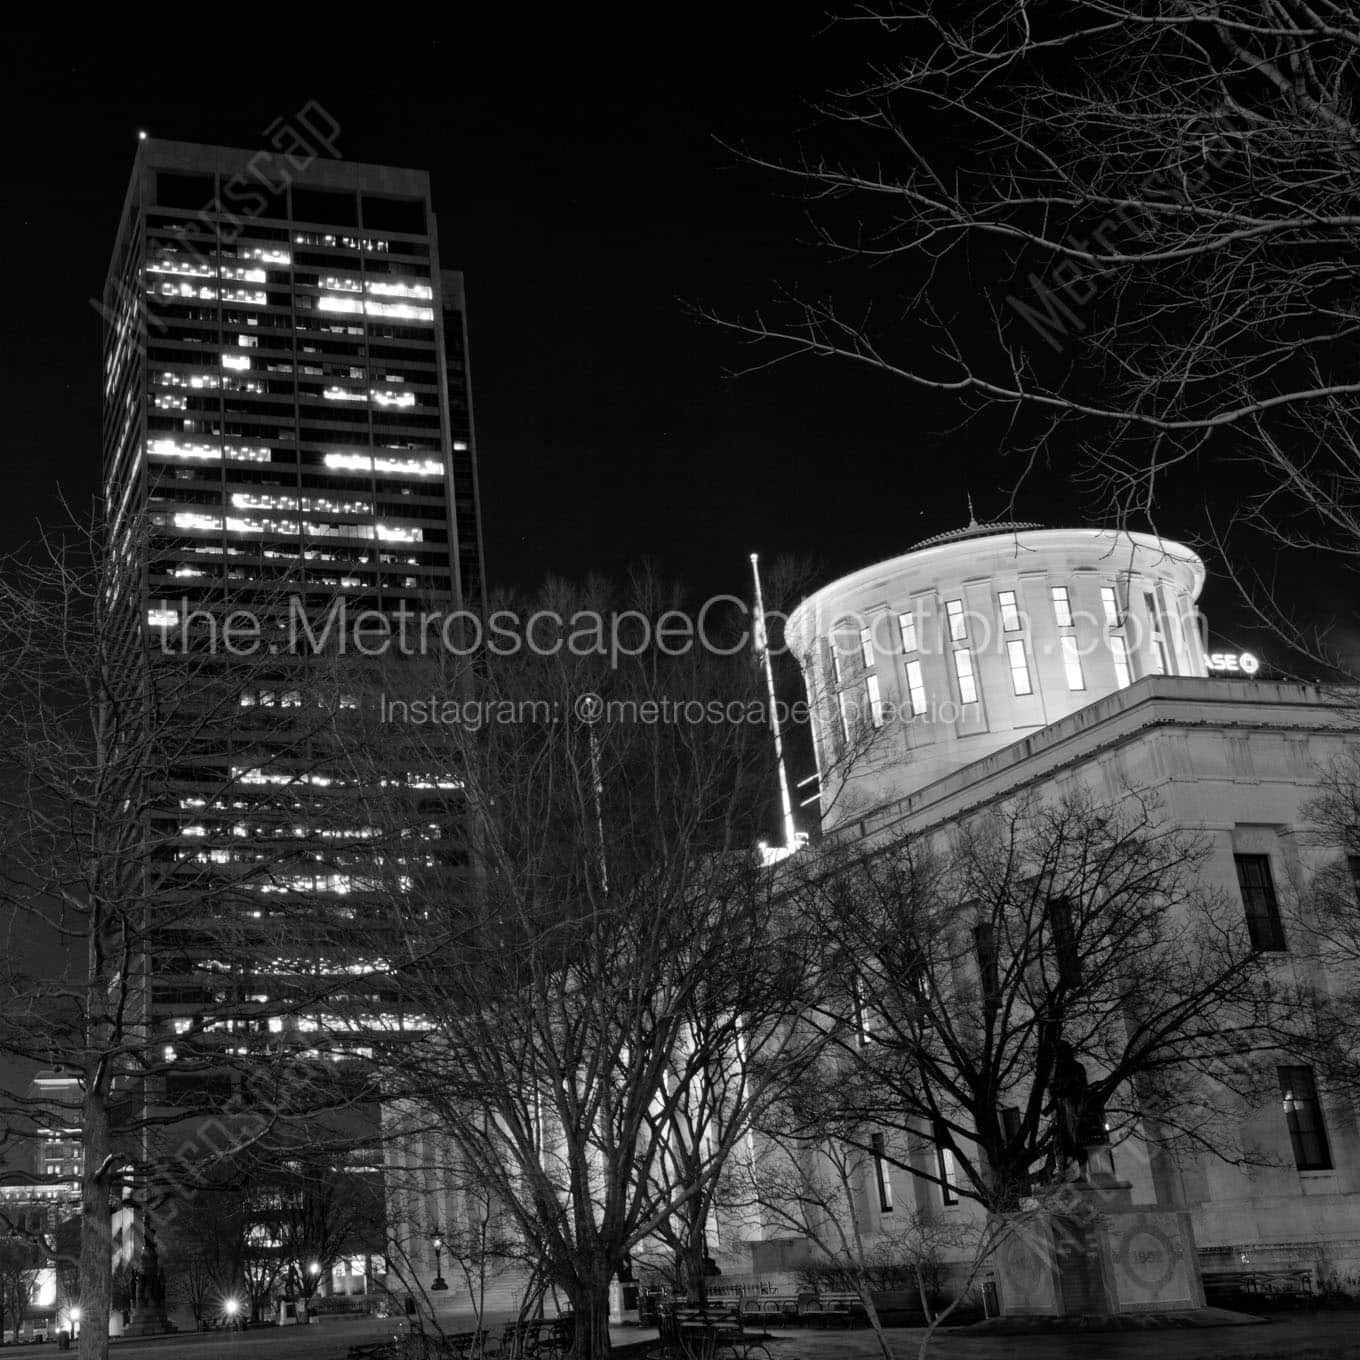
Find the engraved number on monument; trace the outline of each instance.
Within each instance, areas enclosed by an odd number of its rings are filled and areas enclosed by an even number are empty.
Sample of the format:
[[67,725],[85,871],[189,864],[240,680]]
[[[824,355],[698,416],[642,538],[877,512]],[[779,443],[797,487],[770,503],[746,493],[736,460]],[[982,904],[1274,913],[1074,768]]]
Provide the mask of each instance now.
[[1155,1225],[1144,1223],[1125,1235],[1119,1249],[1118,1260],[1133,1281],[1143,1288],[1155,1294],[1164,1288],[1176,1275],[1181,1256],[1180,1245],[1178,1241]]

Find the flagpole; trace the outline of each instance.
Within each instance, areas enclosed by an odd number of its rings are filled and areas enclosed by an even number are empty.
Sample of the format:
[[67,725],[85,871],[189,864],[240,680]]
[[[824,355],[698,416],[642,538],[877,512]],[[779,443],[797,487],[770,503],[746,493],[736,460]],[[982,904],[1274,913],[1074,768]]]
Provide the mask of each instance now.
[[765,614],[757,553],[750,553],[750,559],[754,584],[755,606],[755,646],[763,662],[767,684],[770,723],[774,744],[783,818],[785,849],[791,853],[797,848],[796,830],[783,752],[781,725],[779,719],[773,670],[765,624]]

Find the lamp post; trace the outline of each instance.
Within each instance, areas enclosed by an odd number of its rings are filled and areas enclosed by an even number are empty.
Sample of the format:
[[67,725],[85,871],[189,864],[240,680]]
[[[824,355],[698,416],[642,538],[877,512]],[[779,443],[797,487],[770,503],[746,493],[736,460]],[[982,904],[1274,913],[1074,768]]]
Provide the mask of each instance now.
[[237,1316],[240,1306],[239,1302],[236,1298],[232,1297],[225,1300],[224,1306],[224,1310],[228,1319],[228,1326],[233,1329],[237,1326]]
[[435,1255],[435,1278],[431,1287],[433,1291],[443,1291],[448,1289],[447,1283],[442,1276],[441,1259],[445,1243],[442,1235],[436,1232],[431,1239]]
[[76,1306],[69,1309],[69,1318],[71,1325],[73,1339],[79,1337],[80,1331],[80,1323],[82,1314],[80,1306]]

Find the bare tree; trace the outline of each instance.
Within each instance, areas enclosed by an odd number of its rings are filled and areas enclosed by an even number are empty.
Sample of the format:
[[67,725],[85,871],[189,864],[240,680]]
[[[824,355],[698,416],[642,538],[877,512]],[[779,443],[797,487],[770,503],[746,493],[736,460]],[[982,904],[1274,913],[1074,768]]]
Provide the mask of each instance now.
[[[883,1327],[874,1295],[882,1284],[875,1266],[882,1244],[870,1240],[872,1234],[861,1205],[872,1180],[872,1154],[865,1150],[872,1135],[866,1133],[849,1143],[841,1135],[846,1132],[829,1092],[818,1088],[816,1098],[809,1094],[821,1085],[814,1078],[801,1084],[788,1102],[772,1107],[759,1122],[759,1150],[747,1149],[729,1161],[721,1184],[725,1197],[738,1206],[754,1205],[766,1226],[797,1234],[815,1253],[818,1276],[832,1271],[838,1286],[854,1292],[860,1299],[884,1360],[892,1360],[892,1349]],[[863,1132],[851,1127],[852,1136]]]
[[[98,525],[5,562],[0,585],[0,911],[10,946],[0,976],[0,1048],[21,1064],[62,1065],[79,1076],[79,1106],[52,1108],[18,1090],[3,1097],[11,1121],[28,1129],[77,1127],[84,1150],[80,1257],[81,1357],[104,1357],[111,1292],[111,1212],[131,1188],[143,1209],[149,1194],[173,1200],[197,1155],[165,1161],[177,1139],[199,1150],[203,1119],[229,1144],[247,1145],[282,1121],[353,1097],[334,1086],[332,1066],[273,1036],[291,1019],[354,992],[357,980],[325,963],[352,951],[352,927],[329,906],[317,868],[335,856],[334,828],[353,825],[346,805],[322,802],[325,736],[336,720],[322,671],[295,713],[260,719],[261,695],[280,695],[281,662],[262,645],[253,654],[225,656],[209,635],[229,604],[207,600],[195,628],[167,641],[168,622],[142,616],[138,595]],[[173,1023],[152,1004],[152,974],[179,980],[184,1019]],[[241,817],[248,785],[252,820]]]
[[[1051,805],[1026,801],[989,811],[939,835],[894,838],[813,867],[800,892],[830,951],[842,985],[821,1003],[824,1019],[842,1054],[836,1106],[845,1124],[888,1131],[884,1155],[917,1177],[997,1211],[1011,1209],[1039,1181],[1071,1176],[1088,1146],[1135,1136],[1156,1148],[1197,1148],[1239,1158],[1224,1118],[1225,1088],[1250,1099],[1257,1094],[1254,1055],[1269,1047],[1267,993],[1240,914],[1198,881],[1206,849],[1192,838],[1160,825],[1154,804],[1132,795],[1109,807],[1075,794]],[[924,1139],[938,1156],[901,1156],[914,1139]]]
[[844,22],[864,35],[864,74],[825,99],[798,155],[752,153],[748,159],[804,192],[820,239],[842,264],[838,297],[788,296],[755,318],[715,318],[779,356],[840,357],[995,415],[1021,460],[1015,480],[1040,457],[1079,474],[1118,522],[1185,518],[1210,463],[1232,462],[1234,506],[1215,505],[1202,535],[1226,550],[1242,536],[1236,571],[1264,618],[1305,646],[1309,641],[1270,591],[1280,550],[1325,551],[1353,566],[1360,551],[1360,446],[1356,423],[1358,319],[1352,265],[1360,162],[1354,67],[1360,36],[1354,7],[1339,0],[1098,0],[1074,7],[999,0],[962,8],[917,1],[856,9]]
[[[398,894],[393,907],[405,919],[410,960],[401,969],[404,993],[428,1026],[428,1039],[394,1058],[393,1091],[403,1094],[407,1136],[435,1127],[451,1141],[463,1166],[504,1207],[529,1254],[574,1307],[576,1356],[608,1354],[608,1289],[626,1255],[706,1191],[750,1120],[804,1057],[811,1031],[789,1023],[810,962],[811,944],[783,913],[773,879],[752,853],[771,782],[762,683],[747,654],[724,660],[696,645],[677,656],[645,643],[637,619],[654,619],[674,602],[645,588],[624,598],[556,589],[519,610],[521,618],[547,611],[570,623],[557,634],[540,628],[537,652],[490,659],[472,681],[485,725],[475,734],[456,724],[424,729],[426,770],[458,772],[466,834],[462,877],[449,872],[459,854],[432,855],[432,866],[407,865],[411,890],[431,908],[413,924]],[[623,649],[567,648],[567,634],[594,618],[625,622]],[[697,1150],[678,1177],[663,1165],[674,1139],[688,1136]],[[446,695],[470,692],[456,675],[435,690]]]
[[35,1293],[38,1271],[47,1256],[33,1242],[22,1238],[0,1239],[0,1345],[7,1330],[17,1332],[22,1326]]

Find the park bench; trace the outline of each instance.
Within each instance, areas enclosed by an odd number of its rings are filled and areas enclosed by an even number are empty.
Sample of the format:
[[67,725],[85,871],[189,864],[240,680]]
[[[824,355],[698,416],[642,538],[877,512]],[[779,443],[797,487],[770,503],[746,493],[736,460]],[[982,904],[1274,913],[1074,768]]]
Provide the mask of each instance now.
[[1225,1299],[1245,1300],[1263,1303],[1281,1303],[1298,1307],[1314,1297],[1312,1269],[1298,1268],[1281,1270],[1250,1270],[1216,1271],[1202,1275],[1207,1302]]
[[862,1301],[854,1294],[825,1294],[816,1296],[800,1296],[797,1305],[797,1320],[799,1324],[821,1328],[841,1327],[848,1328],[868,1322],[867,1311]]
[[574,1318],[569,1314],[554,1318],[545,1318],[505,1323],[495,1354],[507,1360],[555,1360],[570,1353],[574,1337]]
[[764,1332],[747,1330],[739,1307],[719,1309],[693,1305],[677,1304],[663,1311],[660,1328],[661,1354],[671,1360],[751,1360],[754,1355],[769,1360],[769,1353],[763,1343]]

